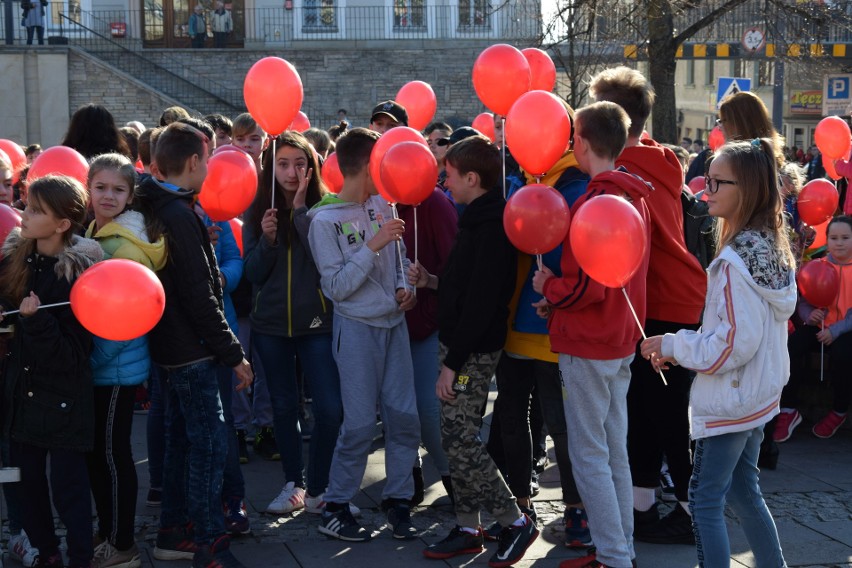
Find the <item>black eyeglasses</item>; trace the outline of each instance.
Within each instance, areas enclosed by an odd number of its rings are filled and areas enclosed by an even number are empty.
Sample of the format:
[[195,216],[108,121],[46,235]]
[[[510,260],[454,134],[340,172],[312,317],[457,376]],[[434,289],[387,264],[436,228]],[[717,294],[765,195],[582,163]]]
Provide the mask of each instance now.
[[726,120],[720,119],[722,118],[718,118],[715,120],[715,124],[719,126],[723,125],[725,121]]
[[718,192],[721,185],[727,184],[730,185],[738,185],[737,181],[710,178],[709,176],[705,176],[705,182],[706,192],[710,194],[714,194]]

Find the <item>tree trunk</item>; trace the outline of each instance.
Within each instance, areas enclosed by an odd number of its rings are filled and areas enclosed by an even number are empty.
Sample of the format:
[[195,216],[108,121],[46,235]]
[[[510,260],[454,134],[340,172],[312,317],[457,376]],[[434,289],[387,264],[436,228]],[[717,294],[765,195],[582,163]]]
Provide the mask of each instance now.
[[652,122],[653,138],[660,142],[677,143],[677,114],[675,88],[676,54],[677,46],[674,37],[674,25],[671,6],[668,0],[647,0],[648,44],[648,54],[650,70],[650,80],[656,93],[656,101],[653,109]]

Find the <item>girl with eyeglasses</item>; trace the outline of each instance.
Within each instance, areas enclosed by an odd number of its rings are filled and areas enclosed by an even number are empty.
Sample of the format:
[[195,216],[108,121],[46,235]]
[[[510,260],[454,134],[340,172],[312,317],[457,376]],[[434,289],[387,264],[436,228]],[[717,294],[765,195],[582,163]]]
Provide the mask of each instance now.
[[690,430],[696,445],[688,498],[700,566],[706,568],[729,567],[730,549],[724,515],[726,501],[737,513],[759,568],[781,568],[786,567],[774,522],[760,491],[757,464],[764,424],[778,414],[780,394],[789,376],[790,363],[787,354],[787,322],[796,306],[795,262],[789,242],[778,181],[774,149],[770,139],[755,139],[749,142],[731,142],[722,147],[710,165],[707,183],[709,214],[719,218],[717,229],[719,253],[708,269],[708,287],[702,329],[652,337],[642,343],[641,354],[659,369],[675,363],[698,372],[690,393]]

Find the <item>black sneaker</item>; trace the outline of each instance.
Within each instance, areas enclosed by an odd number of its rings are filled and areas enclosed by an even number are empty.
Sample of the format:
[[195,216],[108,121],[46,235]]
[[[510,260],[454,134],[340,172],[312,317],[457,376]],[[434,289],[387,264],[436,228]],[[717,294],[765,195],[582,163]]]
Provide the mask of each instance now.
[[417,531],[410,521],[410,505],[403,503],[398,503],[388,511],[387,518],[389,524],[393,530],[393,536],[395,539],[410,540],[417,537]]
[[488,565],[492,568],[501,568],[511,566],[520,560],[524,555],[526,551],[539,535],[540,532],[535,523],[528,515],[524,514],[526,523],[522,526],[518,526],[512,525],[503,529],[498,538],[498,550],[490,559]]
[[695,539],[693,530],[692,519],[678,502],[673,510],[653,525],[634,529],[634,538],[639,541],[657,544],[680,544],[695,545]]
[[278,449],[274,434],[273,429],[268,427],[258,429],[256,435],[254,445],[254,449],[257,454],[265,460],[272,461],[280,460],[280,453]]
[[319,532],[328,536],[342,540],[352,542],[366,542],[371,540],[372,536],[368,530],[359,525],[349,510],[347,505],[342,510],[332,513],[326,510],[322,513],[320,526],[318,528]]
[[573,507],[566,507],[564,514],[565,536],[565,547],[576,549],[587,548],[593,546],[590,530],[588,526],[588,518],[585,509]]
[[540,492],[540,488],[539,475],[534,469],[531,473],[530,490],[530,496],[533,497],[537,496]]
[[662,501],[669,502],[676,502],[677,498],[675,492],[675,487],[668,470],[660,472],[660,497]]
[[655,525],[660,519],[657,502],[648,510],[646,511],[640,511],[634,508],[633,512],[634,520],[634,534],[637,534],[646,530]]
[[249,461],[249,456],[247,446],[246,431],[241,429],[236,431],[238,442],[238,448],[239,462],[242,464],[247,464]]
[[148,492],[146,500],[146,505],[150,507],[160,507],[162,500],[162,490],[155,488],[151,488]]
[[435,559],[446,559],[464,554],[478,554],[484,551],[484,539],[481,529],[475,534],[465,531],[457,525],[449,534],[446,538],[425,548],[423,554],[426,558]]
[[159,560],[192,560],[198,548],[192,537],[192,529],[188,526],[178,526],[159,530],[157,531],[156,544],[153,553],[154,557]]
[[[494,522],[487,530],[483,531],[484,538],[489,541],[497,541],[501,532],[504,527],[498,522]],[[537,512],[534,503],[530,501],[530,509],[519,504],[519,508],[523,514],[525,514],[532,520],[534,524],[537,523]]]
[[549,463],[549,459],[546,454],[533,460],[533,471],[539,474],[543,473]]
[[228,536],[224,535],[214,541],[211,545],[207,545],[199,547],[193,558],[192,568],[246,568],[240,561],[236,559],[230,551],[230,541]]

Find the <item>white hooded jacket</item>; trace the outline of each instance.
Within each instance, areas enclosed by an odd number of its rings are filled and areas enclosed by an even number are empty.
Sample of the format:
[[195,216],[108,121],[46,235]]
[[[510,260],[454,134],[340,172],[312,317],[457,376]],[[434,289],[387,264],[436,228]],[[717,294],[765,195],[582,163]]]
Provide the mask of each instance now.
[[[788,320],[795,310],[797,295],[794,270],[774,269],[775,286],[767,286],[765,274],[753,274],[739,253],[729,244],[708,268],[708,291],[702,326],[699,331],[684,330],[663,336],[662,354],[673,358],[681,365],[697,372],[690,394],[689,414],[692,439],[696,439],[752,429],[767,422],[779,412],[780,395],[789,378],[790,361],[787,348]],[[746,231],[751,237],[742,247],[739,234],[734,245],[750,260],[749,266],[765,268],[773,259],[773,243],[754,231]]]

